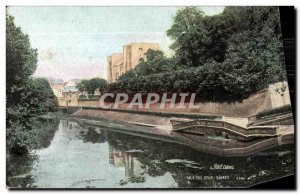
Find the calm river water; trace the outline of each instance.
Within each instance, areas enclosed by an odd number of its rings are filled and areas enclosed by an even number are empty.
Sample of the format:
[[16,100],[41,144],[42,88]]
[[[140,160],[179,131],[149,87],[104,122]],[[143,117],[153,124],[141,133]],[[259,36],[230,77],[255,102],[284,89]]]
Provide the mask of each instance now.
[[159,140],[125,134],[107,129],[85,126],[81,126],[75,122],[61,120],[52,140],[48,147],[37,150],[31,156],[7,156],[7,183],[9,187],[66,188],[178,188],[199,187],[203,188],[210,187],[248,187],[255,184],[294,174],[294,145],[284,146],[269,150],[247,157],[222,157],[200,152],[186,146]]

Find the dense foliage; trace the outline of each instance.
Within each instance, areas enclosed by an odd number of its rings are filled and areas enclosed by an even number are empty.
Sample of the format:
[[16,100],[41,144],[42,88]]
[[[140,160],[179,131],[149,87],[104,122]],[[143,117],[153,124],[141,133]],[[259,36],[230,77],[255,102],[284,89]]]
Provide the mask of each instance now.
[[261,119],[268,116],[273,116],[282,114],[291,113],[292,113],[292,109],[291,105],[286,105],[284,106],[270,110],[257,113],[256,116],[257,119]]
[[145,54],[145,59],[141,58],[139,62],[135,68],[131,69],[120,76],[117,81],[120,82],[121,80],[121,82],[128,79],[135,78],[141,76],[146,76],[148,75],[160,73],[174,70],[173,59],[174,58],[167,58],[162,51],[149,49]]
[[174,19],[173,24],[167,33],[173,41],[171,48],[174,52],[174,56],[171,59],[165,58],[161,51],[148,51],[152,53],[145,60],[141,60],[134,70],[136,77],[129,79],[120,80],[116,83],[111,84],[108,89],[109,92],[126,92],[130,93],[139,92],[197,92],[203,101],[224,102],[232,102],[241,100],[273,83],[285,80],[284,59],[280,28],[280,23],[278,7],[226,7],[222,13],[218,15],[210,16],[205,15],[202,10],[196,7],[188,7],[178,11]]
[[122,81],[133,78],[136,78],[137,76],[134,70],[132,69],[130,69],[130,70],[126,72],[119,77],[117,81]]
[[31,48],[28,36],[23,33],[20,28],[15,26],[13,17],[6,15],[6,62],[6,108],[7,140],[7,147],[9,151],[20,154],[28,152],[32,146],[33,141],[30,138],[34,136],[35,131],[31,128],[31,118],[35,117],[48,112],[58,111],[58,102],[51,89],[47,80],[41,78],[33,79],[31,76],[35,71],[37,64],[37,51]]
[[134,72],[135,72],[137,76],[145,76],[158,73],[166,72],[172,70],[172,64],[173,66],[172,59],[165,57],[163,52],[159,50],[154,50],[150,49],[145,53],[146,59],[141,58],[139,64],[134,68]]
[[101,78],[93,78],[89,80],[84,79],[82,80],[81,81],[76,87],[80,92],[86,92],[90,95],[93,96],[96,90],[103,92],[107,87],[107,81],[105,79]]
[[89,83],[89,80],[83,79],[82,79],[80,83],[76,85],[76,88],[80,91],[78,92],[82,92],[81,93],[87,90],[87,87]]
[[221,62],[224,60],[225,53],[227,46],[226,41],[228,37],[228,24],[227,20],[220,15],[214,16],[206,16],[202,10],[196,7],[188,7],[178,11],[174,19],[173,24],[169,30],[167,31],[167,35],[174,41],[170,48],[176,52],[174,57],[177,65],[185,67],[196,67],[212,61]]
[[[198,94],[197,96],[203,101],[220,102],[232,102],[246,98],[256,90],[263,89],[267,84],[262,84],[259,88],[260,80],[250,74],[245,74],[246,69],[235,70],[230,65],[226,65],[215,63],[210,63],[200,67],[196,67],[183,70],[173,71],[165,73],[149,75],[150,76],[141,76],[134,79],[129,79],[110,84],[107,91],[110,92],[125,92],[129,94],[133,94],[138,92],[145,93],[185,92],[194,92]],[[242,75],[234,76],[233,73]],[[240,79],[242,77],[245,79]]]
[[7,142],[7,148],[11,153],[18,154],[22,154],[26,153],[31,150],[34,149],[44,148],[49,146],[51,141],[53,138],[56,129],[58,128],[59,120],[53,117],[51,118],[35,117],[28,120],[29,124],[30,122],[30,127],[22,127],[19,125],[14,125],[14,131],[8,131],[12,133],[7,134],[9,138]]
[[[282,56],[282,47],[281,42],[280,23],[278,7],[226,7],[222,14],[211,16],[206,16],[201,9],[194,7],[187,7],[187,8],[179,10],[175,16],[173,24],[167,33],[174,42],[171,47],[175,52],[175,61],[177,65],[187,67],[194,67],[203,65],[208,62],[224,62],[232,52],[231,47],[238,47],[239,51],[243,50],[240,46],[249,44],[253,45],[245,50],[257,58],[265,53],[256,52],[262,49],[268,50],[268,44],[275,44],[279,50],[271,52],[273,55]],[[240,42],[241,37],[245,38]]]

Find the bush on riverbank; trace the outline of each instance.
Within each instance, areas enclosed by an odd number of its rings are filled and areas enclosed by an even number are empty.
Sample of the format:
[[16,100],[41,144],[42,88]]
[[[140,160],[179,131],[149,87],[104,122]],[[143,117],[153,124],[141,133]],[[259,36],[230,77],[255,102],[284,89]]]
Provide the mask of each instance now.
[[256,116],[257,119],[260,119],[268,116],[272,116],[280,114],[288,113],[292,113],[292,109],[291,105],[287,105],[285,106],[284,106],[270,110],[269,111],[259,112]]
[[28,122],[29,127],[24,127],[18,123],[14,123],[11,127],[7,129],[7,149],[10,153],[17,154],[24,154],[28,153],[33,149],[45,148],[49,146],[52,139],[57,128],[58,128],[59,120],[55,118],[46,118],[40,117],[38,118],[34,118],[30,119],[29,124]]

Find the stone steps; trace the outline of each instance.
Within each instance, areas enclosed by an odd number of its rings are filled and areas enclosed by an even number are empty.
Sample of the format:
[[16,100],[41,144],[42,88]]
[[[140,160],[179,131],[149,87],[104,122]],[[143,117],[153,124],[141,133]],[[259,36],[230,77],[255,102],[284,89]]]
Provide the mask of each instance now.
[[[251,126],[259,126],[268,125],[277,124],[281,122],[288,121],[288,120],[293,121],[293,117],[292,113],[289,113],[287,114],[276,116],[269,117],[262,119],[257,120],[252,123],[248,124]],[[288,124],[292,124],[294,123],[290,123]]]
[[188,121],[175,124],[172,125],[172,131],[190,133],[202,135],[213,135],[218,136],[221,132],[222,136],[226,136],[235,137],[239,139],[246,140],[250,139],[254,137],[271,137],[278,136],[277,130],[277,126],[260,126],[244,127],[233,124],[226,121],[201,120],[194,120],[192,121]]

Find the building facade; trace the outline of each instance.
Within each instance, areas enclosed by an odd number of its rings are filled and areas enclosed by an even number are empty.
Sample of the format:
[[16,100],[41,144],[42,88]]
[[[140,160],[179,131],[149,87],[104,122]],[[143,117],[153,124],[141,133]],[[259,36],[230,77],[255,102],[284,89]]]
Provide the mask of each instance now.
[[116,53],[109,56],[107,58],[107,78],[109,83],[110,83],[117,79],[121,75],[118,73],[123,72],[123,53]]
[[62,97],[62,93],[64,89],[64,81],[61,79],[57,79],[49,77],[45,77],[45,78],[48,82],[50,86],[53,91],[54,95],[59,98],[60,97]]
[[150,49],[154,50],[158,50],[159,48],[159,44],[155,43],[130,43],[132,44],[124,45],[123,48],[123,53],[119,53],[111,54],[113,55],[107,57],[107,79],[109,83],[115,82],[120,76],[131,69],[134,69],[135,67],[138,63],[141,58],[145,58],[145,53]]

